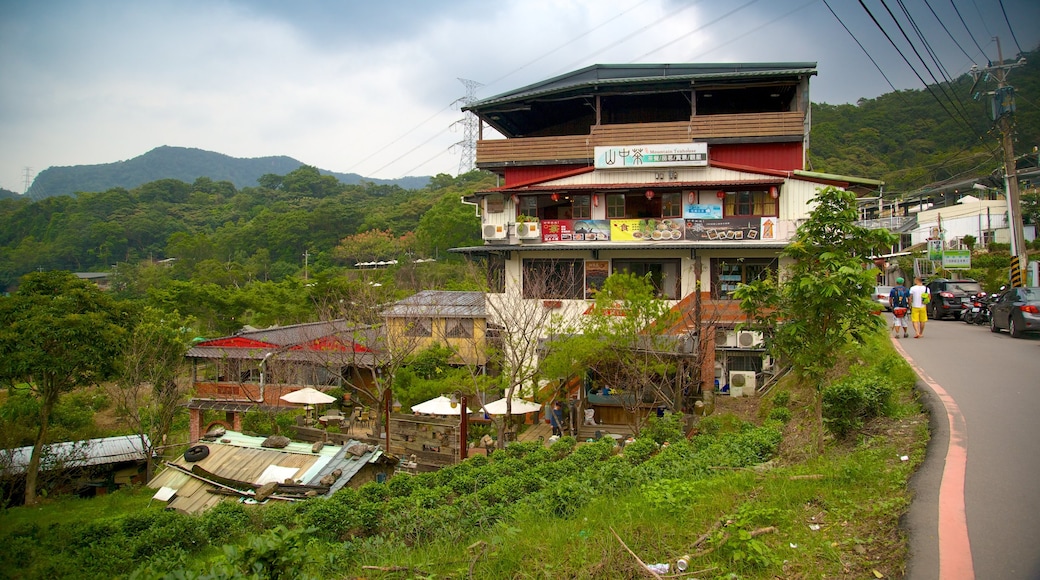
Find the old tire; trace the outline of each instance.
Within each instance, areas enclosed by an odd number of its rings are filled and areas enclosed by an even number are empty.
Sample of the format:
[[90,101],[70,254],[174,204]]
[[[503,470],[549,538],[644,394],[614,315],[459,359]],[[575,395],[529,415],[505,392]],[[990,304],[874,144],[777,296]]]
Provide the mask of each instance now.
[[188,462],[196,462],[206,458],[211,453],[207,445],[197,445],[189,448],[184,454],[184,459]]

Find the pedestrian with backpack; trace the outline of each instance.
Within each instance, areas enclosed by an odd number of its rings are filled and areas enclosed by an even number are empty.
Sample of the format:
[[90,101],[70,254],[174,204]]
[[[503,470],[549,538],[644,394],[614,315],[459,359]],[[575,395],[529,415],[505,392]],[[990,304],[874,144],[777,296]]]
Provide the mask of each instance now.
[[908,331],[909,323],[907,317],[910,310],[910,291],[904,286],[905,279],[899,276],[896,280],[897,285],[891,289],[889,298],[893,314],[893,319],[892,328],[895,338],[899,338],[902,331],[902,337],[909,337]]

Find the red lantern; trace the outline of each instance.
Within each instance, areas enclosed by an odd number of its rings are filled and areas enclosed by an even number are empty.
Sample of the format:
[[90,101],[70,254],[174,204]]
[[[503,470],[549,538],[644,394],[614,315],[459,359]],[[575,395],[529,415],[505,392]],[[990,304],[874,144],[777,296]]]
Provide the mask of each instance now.
[[778,197],[778,188],[775,186],[771,186],[769,190],[769,193],[772,199],[777,199]]
[[651,190],[647,190],[645,194],[646,199],[649,200],[653,199],[655,193]]
[[558,193],[553,193],[551,196],[552,201],[556,202],[557,201],[559,200],[559,196]]
[[692,204],[696,203],[696,192],[694,191],[690,191],[689,194],[689,203]]
[[596,207],[600,206],[599,205],[599,195],[595,193],[592,197],[593,205]]
[[725,198],[725,192],[721,190],[720,189],[717,193],[717,198],[720,199],[720,200]]

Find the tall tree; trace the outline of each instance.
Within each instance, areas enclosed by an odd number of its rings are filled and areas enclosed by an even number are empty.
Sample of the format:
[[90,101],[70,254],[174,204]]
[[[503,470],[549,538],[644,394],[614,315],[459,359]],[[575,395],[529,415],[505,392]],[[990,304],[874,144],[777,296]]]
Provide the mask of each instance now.
[[0,379],[12,387],[29,389],[40,401],[39,424],[26,474],[25,504],[37,503],[36,486],[43,446],[47,440],[49,419],[62,395],[78,386],[96,384],[112,376],[126,337],[130,316],[125,305],[114,300],[91,283],[80,280],[68,272],[50,271],[29,274],[22,278],[18,292],[8,297],[0,297]]
[[856,194],[831,187],[820,189],[813,201],[815,207],[780,256],[792,260],[786,271],[779,272],[780,280],[766,279],[739,286],[734,295],[741,303],[741,309],[757,324],[773,330],[771,344],[774,354],[789,362],[799,377],[816,388],[815,409],[817,420],[817,452],[823,453],[822,393],[828,374],[837,360],[837,354],[851,341],[861,342],[865,336],[885,325],[884,321],[873,313],[875,306],[870,296],[877,275],[869,257],[894,243],[894,237],[885,230],[872,230],[857,226]]

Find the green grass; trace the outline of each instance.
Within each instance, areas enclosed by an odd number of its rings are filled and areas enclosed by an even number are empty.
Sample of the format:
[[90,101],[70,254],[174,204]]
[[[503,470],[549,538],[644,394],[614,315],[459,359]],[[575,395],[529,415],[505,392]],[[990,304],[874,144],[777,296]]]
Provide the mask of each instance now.
[[[47,527],[51,525],[88,522],[104,518],[120,516],[148,508],[150,500],[156,490],[139,486],[123,488],[113,493],[87,499],[67,496],[51,499],[45,498],[39,505],[31,507],[19,507],[0,510],[0,528],[11,529],[18,526],[34,524],[41,527]],[[155,501],[152,505],[161,509],[165,504]]]

